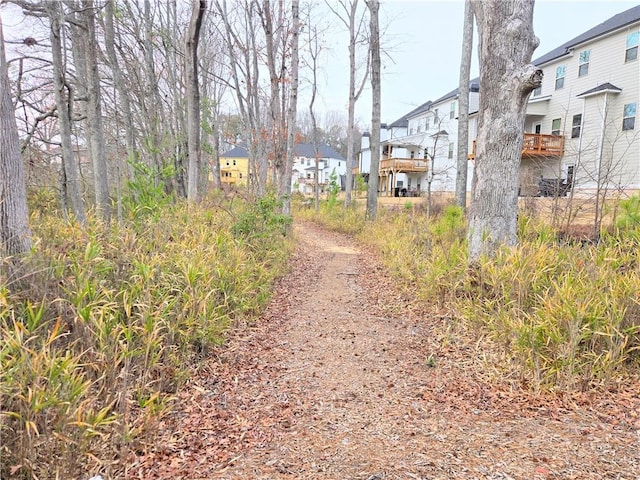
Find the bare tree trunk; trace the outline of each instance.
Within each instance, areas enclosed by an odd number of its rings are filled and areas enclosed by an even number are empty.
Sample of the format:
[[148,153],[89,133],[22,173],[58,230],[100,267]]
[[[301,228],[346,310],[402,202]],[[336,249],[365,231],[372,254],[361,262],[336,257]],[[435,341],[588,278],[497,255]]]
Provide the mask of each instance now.
[[298,92],[299,46],[299,32],[300,28],[299,9],[299,0],[292,0],[292,29],[291,33],[292,37],[291,44],[291,81],[290,94],[287,118],[287,145],[285,169],[281,181],[280,193],[283,199],[283,205],[282,209],[283,213],[289,215],[291,212],[291,186],[295,140],[295,131],[297,111]]
[[0,17],[0,254],[14,255],[28,252],[31,247],[31,234],[28,221],[29,221],[24,172],[14,108],[11,97],[2,26],[2,20]]
[[476,261],[482,254],[493,255],[500,245],[515,245],[519,174],[527,100],[531,91],[542,83],[542,71],[530,64],[533,52],[539,43],[533,32],[533,12],[535,0],[473,0],[474,12],[478,26],[480,41],[480,83],[483,87],[479,116],[479,130],[476,146],[476,187],[472,193],[468,232],[470,261]]
[[198,201],[198,180],[201,168],[200,143],[200,100],[198,80],[198,57],[197,53],[202,21],[206,7],[206,0],[195,0],[193,7],[192,14],[186,37],[185,54],[187,117],[188,147],[189,166],[188,171],[188,185],[187,196],[188,200],[194,202]]
[[55,96],[62,153],[63,173],[63,195],[66,204],[71,206],[72,213],[77,221],[85,224],[86,218],[79,182],[79,168],[73,152],[73,147],[71,135],[71,115],[73,98],[65,79],[65,70],[62,47],[61,28],[63,20],[62,4],[58,2],[45,2],[44,5],[50,20],[50,36],[52,45],[53,79]]
[[108,175],[106,159],[106,152],[103,127],[100,85],[100,79],[98,70],[97,51],[98,50],[95,25],[95,8],[93,0],[83,0],[83,15],[86,21],[86,34],[84,35],[86,43],[86,55],[87,103],[87,121],[89,130],[88,134],[91,138],[91,156],[93,168],[96,206],[100,216],[105,222],[109,224],[111,213],[111,203],[109,195]]
[[458,134],[456,187],[455,198],[456,204],[466,210],[467,181],[468,175],[468,135],[469,115],[469,86],[471,65],[473,46],[473,9],[471,4],[471,0],[466,0],[465,5],[463,35],[462,54],[460,70],[458,107]]
[[380,137],[381,115],[381,71],[379,21],[378,17],[379,5],[379,0],[368,0],[367,3],[370,13],[370,35],[371,75],[372,97],[372,127],[370,148],[371,154],[371,161],[367,200],[366,216],[371,221],[375,221],[377,214],[378,176],[380,160]]
[[128,93],[124,81],[123,75],[118,60],[115,49],[114,12],[114,0],[108,0],[105,5],[105,47],[114,78],[114,84],[118,94],[119,105],[122,109],[123,115],[125,135],[125,143],[128,161],[133,163],[137,159],[135,139],[135,132],[133,124],[133,117]]

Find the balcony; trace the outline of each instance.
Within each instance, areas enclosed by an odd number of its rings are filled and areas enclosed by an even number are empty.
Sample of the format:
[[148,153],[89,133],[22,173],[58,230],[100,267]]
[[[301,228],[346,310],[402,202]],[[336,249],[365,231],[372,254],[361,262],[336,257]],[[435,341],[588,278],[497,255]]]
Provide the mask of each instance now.
[[428,168],[428,164],[426,160],[421,159],[401,158],[383,158],[380,163],[380,172],[387,172],[406,173],[415,172],[427,172]]
[[[560,135],[525,133],[524,136],[522,148],[522,157],[558,157],[564,155],[564,137]],[[476,140],[473,141],[472,151],[468,156],[469,161],[475,159],[476,147]]]

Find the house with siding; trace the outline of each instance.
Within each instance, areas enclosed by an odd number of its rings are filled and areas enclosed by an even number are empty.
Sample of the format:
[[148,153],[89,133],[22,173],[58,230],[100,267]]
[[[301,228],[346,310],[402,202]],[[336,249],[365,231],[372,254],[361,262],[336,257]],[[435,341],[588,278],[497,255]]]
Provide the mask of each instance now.
[[[331,176],[335,173],[337,182],[341,189],[344,189],[346,174],[347,163],[345,158],[331,146],[324,144],[315,145],[298,143],[294,146],[294,160],[292,176],[292,191],[296,191],[304,194],[313,194],[317,175],[319,187],[324,190],[330,182]],[[316,158],[319,162],[316,168]]]
[[[519,191],[521,195],[541,195],[564,194],[571,188],[586,191],[601,188],[621,190],[640,189],[640,128],[636,121],[640,91],[640,61],[638,54],[640,31],[640,5],[614,16],[532,62],[544,71],[543,83],[530,97],[527,108],[522,153]],[[407,123],[404,136],[381,135],[380,190],[385,194],[396,194],[399,184],[410,192],[415,188],[423,192],[428,181],[434,191],[454,191],[457,159],[457,101],[460,93],[457,88],[432,102],[428,102],[397,121]],[[469,188],[475,159],[475,139],[477,135],[477,112],[482,98],[477,78],[470,83],[469,153]],[[426,171],[407,171],[406,165],[414,169],[422,169],[425,158],[428,162]],[[368,142],[365,138],[360,156],[366,157]],[[367,162],[360,162],[358,167],[365,168]]]

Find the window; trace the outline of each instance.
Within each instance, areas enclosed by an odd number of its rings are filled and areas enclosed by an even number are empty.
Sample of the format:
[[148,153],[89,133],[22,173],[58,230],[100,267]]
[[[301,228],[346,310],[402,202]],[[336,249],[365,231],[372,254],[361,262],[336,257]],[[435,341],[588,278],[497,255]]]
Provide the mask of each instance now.
[[229,164],[229,160],[226,161],[226,166],[227,166],[231,165]]
[[421,131],[422,125],[420,124],[418,124],[417,129],[417,133],[420,133]]
[[556,70],[555,90],[563,89],[564,85],[564,80],[566,72],[566,66],[562,65],[564,66],[558,66]]
[[240,171],[239,176],[239,178],[242,179],[243,177],[243,175]]
[[425,130],[428,131],[430,128],[430,120],[428,117],[426,120]]
[[234,158],[233,162],[233,166],[236,166],[236,161]]
[[557,118],[552,120],[551,134],[554,135],[560,135],[561,122],[561,118]]
[[635,128],[636,102],[624,105],[623,119],[623,123],[622,130],[632,130]]
[[415,153],[412,149],[412,151],[410,151],[410,158],[413,159],[414,159],[415,155]]
[[625,63],[636,60],[638,57],[638,48],[640,40],[640,32],[633,32],[628,35],[626,42]]
[[572,125],[572,129],[571,138],[576,138],[580,137],[581,126],[582,120],[582,114],[578,114],[573,116]]
[[456,103],[455,101],[450,104],[450,119],[454,119],[455,117],[456,107]]
[[454,145],[455,145],[452,141],[451,143],[449,143],[448,159],[452,159],[454,155]]
[[341,166],[341,162],[339,161],[338,163],[338,167],[340,167]]
[[590,50],[585,50],[580,53],[579,60],[579,65],[578,76],[580,77],[584,76],[588,74],[590,58]]
[[542,91],[542,87],[541,85],[539,86],[533,90],[532,96],[535,97],[540,96]]
[[435,125],[439,122],[438,109],[435,109],[434,112],[434,125]]
[[428,159],[428,152],[426,148],[423,153],[423,157],[424,159]]

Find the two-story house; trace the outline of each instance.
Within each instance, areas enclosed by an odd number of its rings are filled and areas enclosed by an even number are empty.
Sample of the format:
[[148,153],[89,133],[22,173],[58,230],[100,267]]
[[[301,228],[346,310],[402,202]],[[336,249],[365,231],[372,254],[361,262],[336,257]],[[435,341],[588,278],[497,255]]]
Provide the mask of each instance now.
[[[581,192],[601,188],[621,190],[640,190],[640,128],[636,121],[640,92],[640,61],[638,53],[640,37],[640,5],[614,16],[532,62],[541,68],[544,74],[542,86],[531,94],[527,107],[521,162],[520,195],[565,194],[571,187]],[[428,159],[427,172],[410,172],[387,168],[388,163],[380,163],[381,192],[397,192],[398,183],[409,191],[424,190],[425,183],[430,181],[432,190],[449,191],[454,190],[457,158],[457,103],[458,89],[424,105],[402,117],[399,121],[406,122],[406,136],[391,140],[383,134],[381,144],[382,158],[400,158],[413,161],[418,166],[416,156]],[[472,177],[477,129],[477,113],[481,99],[479,86],[476,79],[471,81],[469,129],[469,181]]]
[[[321,190],[324,190],[331,180],[331,175],[336,174],[336,181],[340,187],[340,189],[344,189],[346,175],[347,161],[342,155],[329,145],[321,144],[316,147],[312,144],[296,144],[294,150],[294,161],[292,177],[292,191],[298,191],[304,194],[313,194],[317,175],[318,183]],[[319,162],[316,168],[316,158]]]

